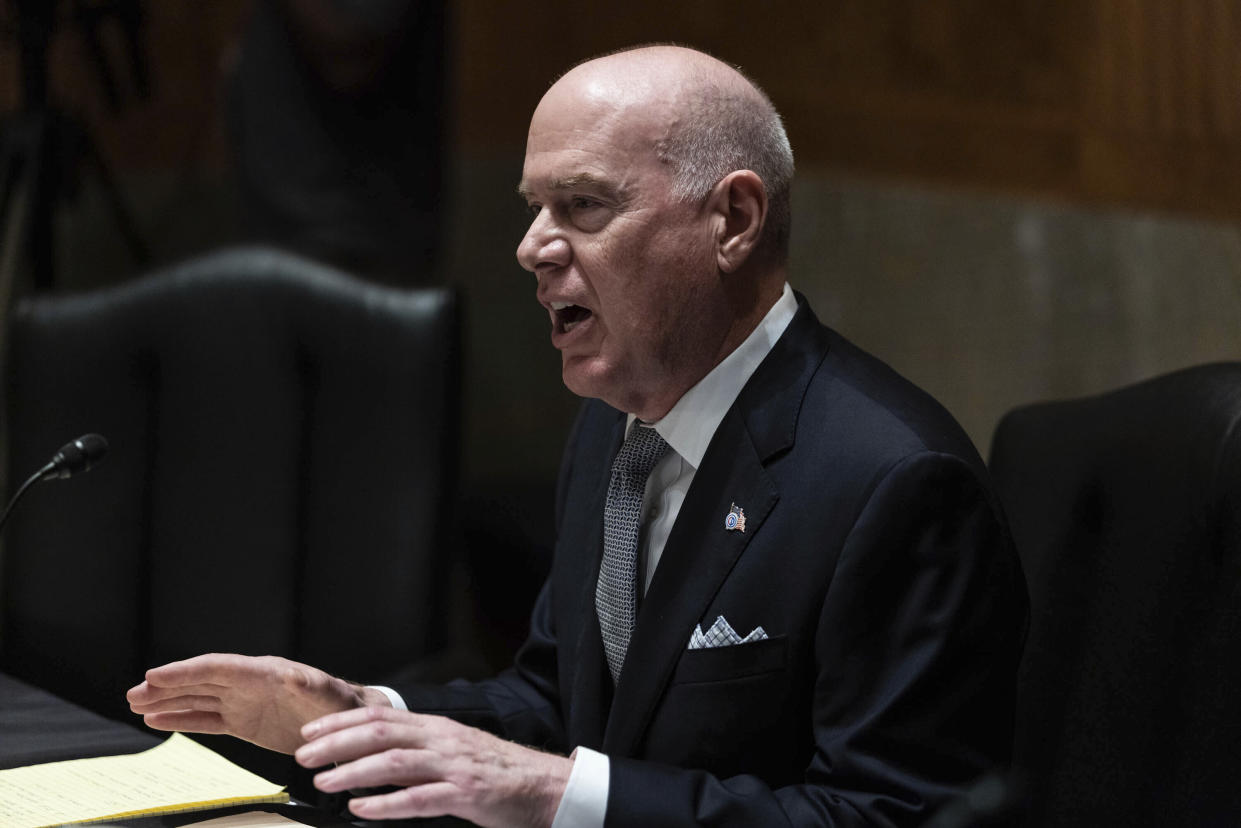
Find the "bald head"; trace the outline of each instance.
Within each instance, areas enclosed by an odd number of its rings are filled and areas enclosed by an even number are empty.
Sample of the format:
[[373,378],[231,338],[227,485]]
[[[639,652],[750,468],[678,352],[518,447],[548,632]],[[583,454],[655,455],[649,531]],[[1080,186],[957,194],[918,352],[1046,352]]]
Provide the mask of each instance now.
[[793,164],[778,117],[761,92],[736,71],[702,53],[675,47],[650,47],[610,55],[576,66],[551,87],[532,116],[519,191],[532,213],[531,223],[516,252],[520,264],[537,277],[539,301],[548,311],[566,385],[581,396],[596,397],[652,423],[665,415],[682,395],[746,339],[783,292],[787,233],[787,192]]
[[766,94],[740,71],[705,53],[679,46],[657,45],[619,51],[578,64],[557,81],[544,99],[567,95],[604,105],[618,116],[646,124],[643,138],[672,175],[674,196],[690,204],[702,201],[719,181],[735,170],[751,170],[762,179],[769,203],[766,224],[756,257],[781,267],[787,259],[791,217],[789,194],[794,169],[793,154],[780,117]]

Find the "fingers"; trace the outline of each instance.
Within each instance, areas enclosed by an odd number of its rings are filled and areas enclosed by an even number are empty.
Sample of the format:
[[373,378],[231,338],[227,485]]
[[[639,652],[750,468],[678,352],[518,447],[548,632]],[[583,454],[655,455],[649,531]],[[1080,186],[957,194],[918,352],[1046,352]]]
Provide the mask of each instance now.
[[255,657],[230,654],[206,654],[152,668],[147,671],[145,680],[127,691],[126,696],[132,707],[184,696],[222,696],[231,691],[250,688],[259,679],[276,675],[278,670],[293,663],[271,657]]
[[452,802],[459,792],[455,785],[445,782],[438,782],[415,787],[407,788],[387,794],[354,798],[348,803],[349,810],[357,816],[367,820],[418,817],[435,817],[453,813]]
[[[450,778],[451,774],[446,766],[451,762],[435,750],[395,748],[367,755],[316,775],[314,781],[316,788],[328,794],[354,789],[396,786],[403,789],[387,794],[353,798],[348,806],[355,815],[369,819],[384,819],[414,817],[433,817],[448,814],[461,814],[463,805],[463,788]],[[366,729],[369,724],[354,729]]]
[[300,731],[305,723],[330,712],[361,704],[357,688],[320,670],[279,657],[211,653],[148,669],[145,680],[126,693],[132,711],[145,716],[153,728],[209,733],[226,733],[282,753],[293,753],[304,741]]
[[414,724],[420,724],[426,719],[437,718],[381,706],[364,706],[329,714],[308,723],[302,728],[302,736],[308,741],[348,728],[374,721],[387,721]]
[[213,695],[179,695],[145,702],[130,701],[130,707],[132,712],[143,715],[170,711],[190,710],[221,713],[223,706],[220,697]]
[[302,728],[303,737],[309,730],[318,733],[295,752],[295,759],[305,767],[318,767],[335,762],[346,762],[399,747],[422,748],[429,742],[426,721],[436,718],[386,708],[360,708],[326,716]]
[[452,814],[484,826],[550,825],[574,765],[571,759],[535,751],[439,716],[417,714],[385,708],[363,708],[331,714],[306,725],[301,734],[309,740],[295,751],[296,761],[308,768],[340,763],[316,775],[314,785],[328,794],[356,788],[399,786],[403,791],[353,799],[349,807],[355,815],[370,819]]
[[355,788],[366,788],[387,785],[406,786],[422,784],[439,780],[443,775],[435,771],[434,764],[438,757],[430,751],[421,749],[394,749],[367,755],[316,775],[314,781],[317,789],[330,793]]
[[254,657],[231,654],[210,653],[148,669],[145,683],[162,687],[174,687],[204,684],[221,684],[230,685],[258,669],[260,660]]
[[172,731],[191,732],[207,734],[217,734],[226,732],[222,716],[217,713],[205,711],[193,711],[183,710],[170,712],[153,713],[144,715],[144,723],[154,729],[164,731]]
[[127,692],[126,696],[134,712],[144,712],[136,709],[139,706],[148,705],[171,699],[188,697],[210,697],[218,698],[230,689],[223,685],[207,684],[166,687],[156,686],[145,682]]
[[[237,660],[246,657],[209,654],[148,669],[144,680],[126,692],[126,697],[132,703],[145,703],[175,694],[191,693],[196,694],[212,693],[208,688],[216,690],[236,681],[235,675],[241,665]],[[228,679],[233,673],[233,681]]]

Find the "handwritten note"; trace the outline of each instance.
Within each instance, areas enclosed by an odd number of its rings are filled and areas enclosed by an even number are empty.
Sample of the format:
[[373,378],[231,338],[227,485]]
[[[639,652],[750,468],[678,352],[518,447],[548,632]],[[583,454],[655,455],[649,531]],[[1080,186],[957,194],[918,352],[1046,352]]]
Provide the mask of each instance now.
[[41,828],[73,822],[85,822],[262,802],[288,802],[288,795],[281,788],[236,765],[178,732],[160,745],[137,754],[62,761],[0,771],[0,825],[10,828]]

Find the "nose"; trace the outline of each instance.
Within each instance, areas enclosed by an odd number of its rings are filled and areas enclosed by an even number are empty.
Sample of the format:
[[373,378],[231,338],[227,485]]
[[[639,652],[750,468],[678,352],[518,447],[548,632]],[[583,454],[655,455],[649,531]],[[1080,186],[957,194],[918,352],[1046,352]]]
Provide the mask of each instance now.
[[561,229],[554,220],[550,209],[544,207],[536,215],[517,249],[517,259],[522,267],[531,272],[536,272],[543,267],[562,267],[567,265],[571,259],[571,248]]

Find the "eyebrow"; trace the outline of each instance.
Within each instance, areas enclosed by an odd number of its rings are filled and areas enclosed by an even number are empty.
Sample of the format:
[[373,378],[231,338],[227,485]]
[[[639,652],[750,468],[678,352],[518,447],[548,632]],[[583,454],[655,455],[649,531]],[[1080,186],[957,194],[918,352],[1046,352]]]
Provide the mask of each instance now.
[[[614,185],[599,177],[587,172],[576,174],[555,179],[553,179],[548,186],[548,190],[557,191],[573,189],[585,186],[592,187],[617,196],[622,195]],[[519,196],[526,199],[530,197],[532,191],[529,185],[523,180],[516,186],[516,191]]]

